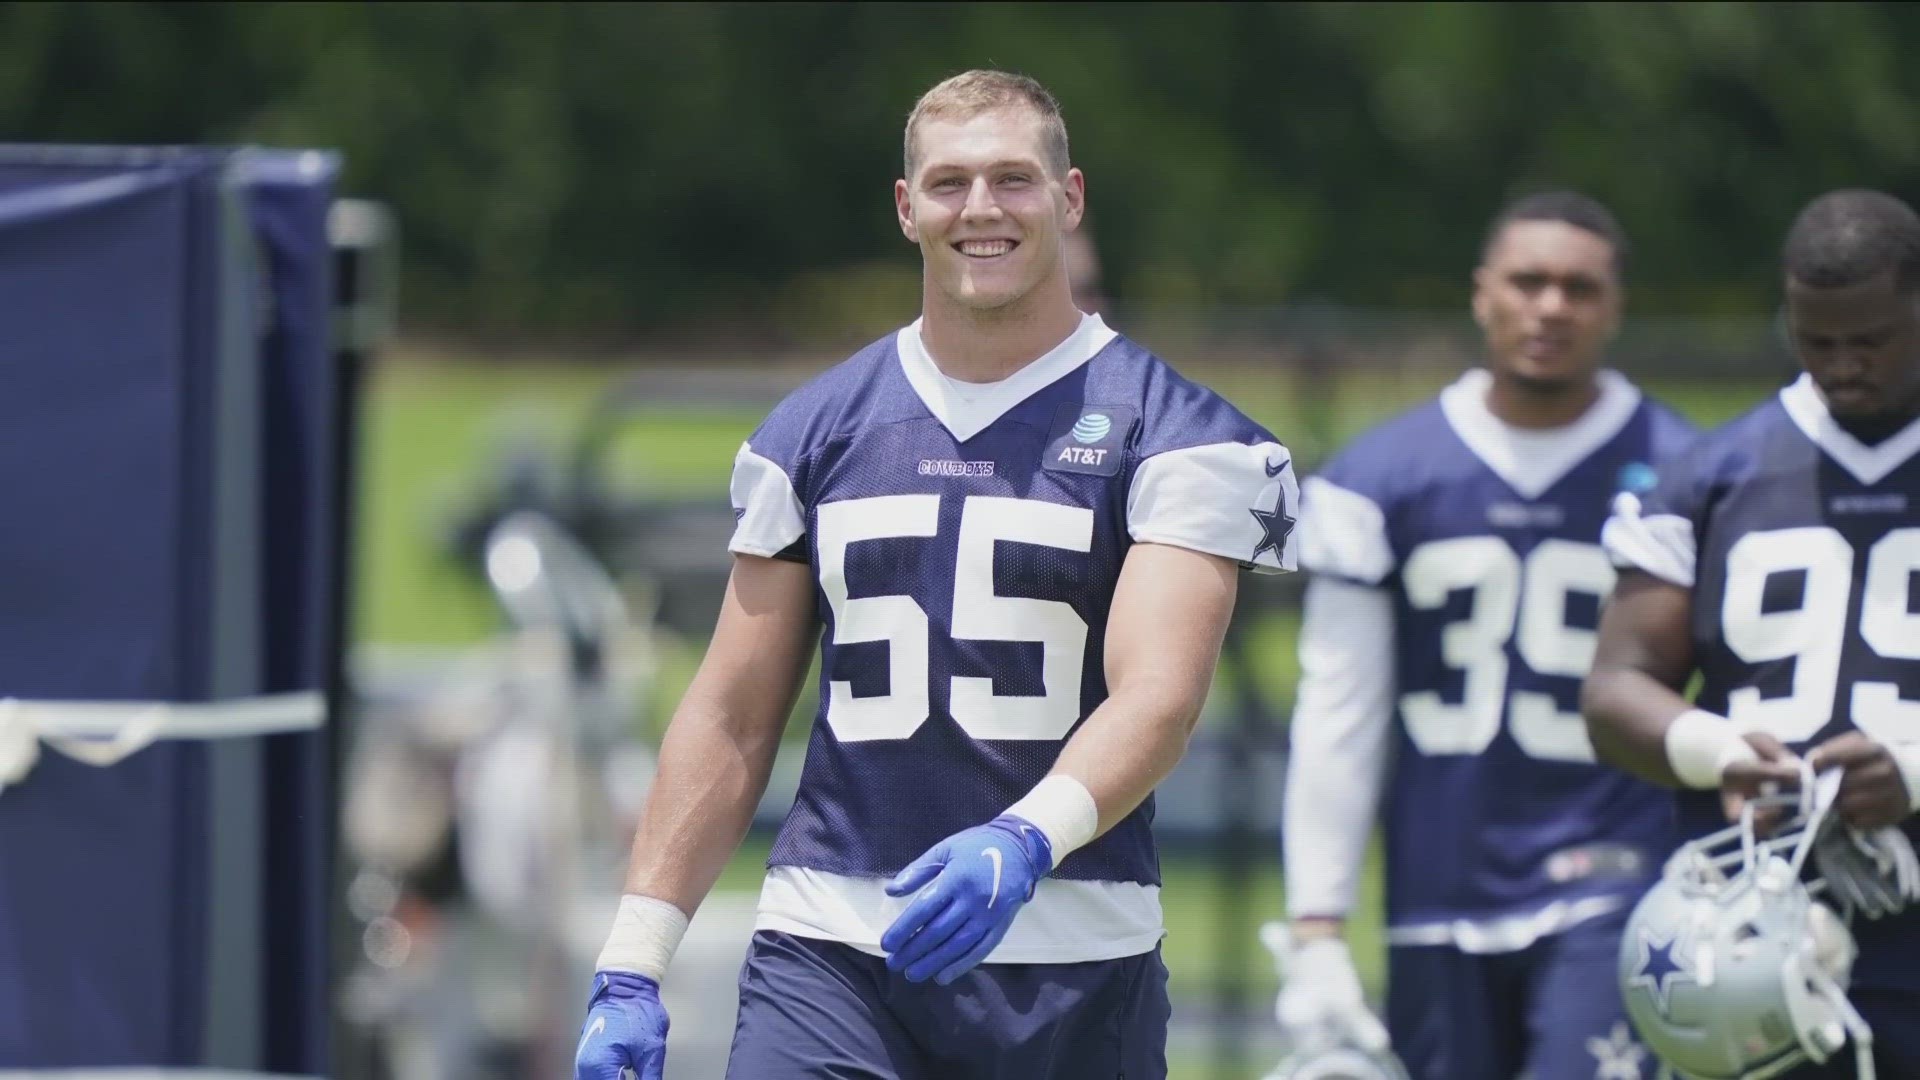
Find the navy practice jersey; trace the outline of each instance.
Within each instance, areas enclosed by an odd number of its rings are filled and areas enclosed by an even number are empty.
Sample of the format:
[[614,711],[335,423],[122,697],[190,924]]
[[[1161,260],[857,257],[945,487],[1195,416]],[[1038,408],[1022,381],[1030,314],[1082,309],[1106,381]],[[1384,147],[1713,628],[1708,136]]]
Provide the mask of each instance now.
[[[1709,436],[1638,505],[1625,499],[1606,536],[1617,561],[1693,589],[1691,640],[1702,682],[1697,705],[1747,728],[1769,732],[1798,752],[1852,729],[1887,743],[1920,739],[1920,605],[1915,602],[1915,576],[1920,567],[1920,423],[1874,446],[1863,445],[1834,424],[1817,389],[1804,377],[1753,411]],[[1861,952],[1853,983],[1920,989],[1920,910],[1853,924]],[[1682,826],[1694,837],[1725,827],[1716,792],[1682,792]],[[1909,817],[1905,831],[1920,844],[1920,827]]]
[[[732,551],[804,560],[814,568],[822,629],[818,708],[796,800],[774,844],[769,863],[853,876],[892,875],[943,837],[994,818],[1049,773],[1066,739],[1108,694],[1102,660],[1108,611],[1124,559],[1136,541],[1180,545],[1274,572],[1290,566],[1289,534],[1297,503],[1288,453],[1269,432],[1090,315],[1068,341],[1003,382],[984,386],[949,381],[923,352],[917,323],[868,347],[784,400],[751,437],[736,461],[732,495],[741,518]],[[1158,884],[1149,802],[1059,864],[1055,878]]]
[[1302,560],[1307,570],[1385,589],[1393,600],[1395,705],[1392,763],[1384,799],[1388,916],[1397,943],[1456,943],[1472,951],[1502,951],[1619,903],[1657,874],[1673,840],[1671,799],[1663,790],[1596,763],[1577,701],[1595,644],[1599,607],[1615,576],[1599,540],[1613,494],[1651,486],[1658,463],[1692,437],[1686,423],[1608,372],[1597,404],[1571,426],[1530,433],[1499,423],[1484,406],[1491,375],[1476,369],[1430,402],[1363,435],[1307,484]]

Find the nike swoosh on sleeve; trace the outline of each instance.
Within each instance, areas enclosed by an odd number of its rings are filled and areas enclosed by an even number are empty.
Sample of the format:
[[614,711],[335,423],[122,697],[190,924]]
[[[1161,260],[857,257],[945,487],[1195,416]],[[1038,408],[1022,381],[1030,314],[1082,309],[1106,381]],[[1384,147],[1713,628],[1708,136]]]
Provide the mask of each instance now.
[[993,868],[992,889],[987,907],[991,909],[997,899],[998,890],[1000,886],[1002,874],[1002,854],[997,848],[987,847],[981,851],[992,863]]

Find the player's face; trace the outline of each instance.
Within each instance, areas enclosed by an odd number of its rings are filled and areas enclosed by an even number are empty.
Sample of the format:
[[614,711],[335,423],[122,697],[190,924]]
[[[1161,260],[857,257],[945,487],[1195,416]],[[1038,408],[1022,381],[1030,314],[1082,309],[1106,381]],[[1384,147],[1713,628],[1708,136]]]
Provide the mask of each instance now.
[[1555,221],[1520,221],[1509,224],[1495,240],[1475,275],[1474,314],[1485,335],[1494,372],[1545,388],[1576,385],[1590,379],[1600,365],[1603,350],[1617,329],[1623,302],[1611,245],[1605,239],[1572,225]]
[[1062,177],[1051,176],[1044,163],[1042,119],[1028,109],[1010,108],[985,112],[966,119],[929,119],[919,125],[916,175],[896,183],[896,206],[903,233],[921,247],[928,285],[967,310],[986,311],[1004,308],[1024,298],[1049,278],[1063,276],[1062,237],[1078,226],[1084,206],[1084,180],[1075,168]]
[[1789,327],[1800,362],[1824,394],[1834,415],[1864,417],[1884,414],[1920,412],[1920,297],[1901,294],[1893,270],[1855,285],[1825,289],[1807,287],[1789,277],[1786,289]]

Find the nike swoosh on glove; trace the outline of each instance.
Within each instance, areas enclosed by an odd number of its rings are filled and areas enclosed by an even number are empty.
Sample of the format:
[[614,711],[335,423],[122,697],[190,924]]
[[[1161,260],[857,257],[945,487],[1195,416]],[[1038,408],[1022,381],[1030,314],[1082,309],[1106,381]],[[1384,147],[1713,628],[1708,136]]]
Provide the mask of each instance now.
[[1274,955],[1283,980],[1275,1005],[1276,1019],[1291,1044],[1298,1047],[1347,1039],[1364,1049],[1374,1053],[1387,1049],[1390,1041],[1384,1026],[1366,1005],[1363,990],[1345,941],[1338,938],[1321,938],[1295,943],[1285,926],[1270,924],[1262,928],[1262,938]]
[[658,996],[658,984],[651,978],[624,971],[602,971],[595,974],[595,988],[590,1000],[588,1014],[576,1052],[575,1080],[621,1080],[623,1070],[631,1070],[641,1080],[663,1080],[669,1017]]
[[898,874],[885,888],[890,896],[918,894],[880,938],[889,969],[916,983],[931,978],[944,987],[981,962],[1002,941],[1019,910],[1032,896],[1039,880],[1052,869],[1053,857],[1049,841],[1034,825],[1018,816],[1004,814],[989,823],[962,831],[938,843]]

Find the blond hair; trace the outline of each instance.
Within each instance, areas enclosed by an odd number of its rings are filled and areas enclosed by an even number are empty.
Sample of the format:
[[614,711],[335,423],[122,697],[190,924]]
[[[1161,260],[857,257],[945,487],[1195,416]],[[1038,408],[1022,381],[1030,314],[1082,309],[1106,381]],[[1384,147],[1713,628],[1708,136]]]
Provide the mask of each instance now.
[[917,163],[916,140],[920,124],[929,118],[968,119],[989,111],[1007,108],[1027,108],[1042,120],[1042,147],[1045,167],[1056,177],[1064,177],[1070,167],[1068,134],[1058,101],[1042,84],[1028,76],[991,69],[975,69],[948,78],[925,92],[910,113],[904,133],[904,157],[905,177],[914,177]]

